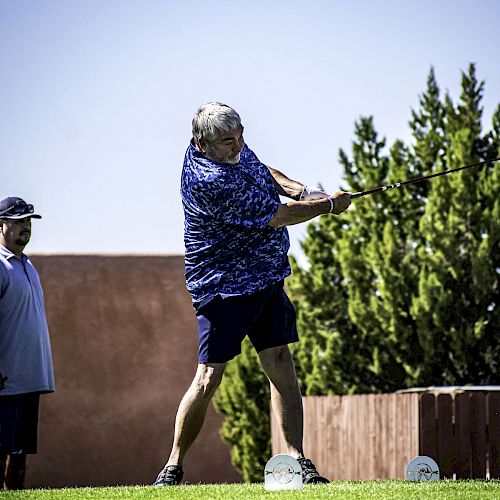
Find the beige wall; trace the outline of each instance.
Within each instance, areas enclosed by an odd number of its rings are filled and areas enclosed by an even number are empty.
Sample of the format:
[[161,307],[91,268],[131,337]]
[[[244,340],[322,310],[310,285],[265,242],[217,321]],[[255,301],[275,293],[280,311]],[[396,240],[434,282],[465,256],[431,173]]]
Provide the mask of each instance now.
[[[35,255],[30,258],[39,272],[44,290],[47,315],[51,336],[57,392],[41,397],[39,436],[39,453],[28,458],[27,483],[29,487],[57,487],[95,485],[151,484],[166,460],[171,444],[176,409],[195,372],[197,361],[197,340],[195,316],[184,282],[183,256]],[[231,466],[228,447],[217,434],[223,419],[210,407],[202,433],[186,458],[185,479],[189,482],[238,482],[242,478]]]

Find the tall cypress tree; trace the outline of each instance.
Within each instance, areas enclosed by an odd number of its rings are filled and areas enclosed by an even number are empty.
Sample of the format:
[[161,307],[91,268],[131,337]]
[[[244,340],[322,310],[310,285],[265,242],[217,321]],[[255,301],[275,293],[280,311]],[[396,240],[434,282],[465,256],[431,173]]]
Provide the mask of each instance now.
[[[500,187],[495,167],[491,166],[482,170],[474,169],[437,179],[433,184],[420,225],[424,243],[419,250],[421,269],[418,279],[419,291],[414,300],[412,309],[421,343],[425,346],[426,357],[421,367],[422,379],[444,384],[491,383],[498,380],[498,361],[492,361],[492,353],[499,353],[498,293],[498,265],[499,241],[497,236],[498,220],[492,217],[500,195]],[[473,65],[462,76],[462,92],[457,107],[447,96],[445,129],[448,142],[446,158],[448,168],[485,159],[484,154],[494,149],[491,133],[481,137],[481,100],[484,84],[476,80],[475,69]]]
[[300,342],[291,346],[295,361],[297,374],[304,395],[345,394],[354,386],[359,386],[365,383],[357,362],[360,340],[356,329],[349,319],[347,312],[347,295],[335,246],[335,235],[346,229],[338,219],[324,217],[308,226],[308,237],[302,247],[309,261],[316,263],[307,270],[301,269],[292,257],[292,276],[287,281],[287,287],[297,311],[297,325],[300,335]]
[[[446,138],[444,129],[445,111],[443,104],[440,99],[440,92],[435,75],[434,68],[431,68],[427,80],[427,86],[426,90],[419,98],[419,108],[416,110],[412,110],[412,117],[409,123],[414,139],[413,153],[415,169],[415,176],[421,175],[425,173],[429,174],[436,170],[439,170],[444,163],[446,146]],[[415,184],[412,188],[414,193],[425,197],[430,187],[428,183]]]
[[[411,188],[388,191],[384,196],[384,209],[387,215],[384,227],[380,259],[373,263],[379,270],[380,276],[379,289],[381,298],[375,311],[379,322],[390,340],[388,350],[394,363],[402,368],[401,376],[397,381],[400,387],[408,387],[420,384],[420,365],[423,359],[422,347],[419,342],[415,321],[410,312],[415,293],[415,276],[418,275],[419,263],[417,249],[423,245],[423,239],[419,230],[419,221],[425,209],[425,204],[430,187],[428,183],[411,185]],[[414,136],[413,146],[406,146],[400,141],[396,141],[390,151],[390,161],[387,182],[392,184],[398,181],[430,173],[441,167],[445,148],[444,119],[444,110],[433,68],[431,68],[427,81],[427,88],[419,98],[419,108],[412,111],[412,118],[409,124]]]
[[[350,388],[350,392],[373,392],[379,390],[389,391],[399,387],[404,374],[401,364],[396,363],[392,345],[391,336],[387,334],[387,326],[382,319],[384,312],[381,308],[384,290],[380,263],[388,254],[385,247],[385,242],[391,230],[389,226],[394,220],[388,222],[389,200],[378,196],[369,196],[356,199],[353,208],[344,217],[350,220],[350,229],[338,235],[339,261],[347,292],[349,318],[356,327],[359,339],[358,370],[362,370],[364,384]],[[385,140],[380,140],[374,128],[372,119],[362,119],[355,129],[356,139],[352,145],[353,164],[347,161],[347,155],[341,151],[340,160],[346,171],[346,180],[354,191],[386,183],[391,165],[396,165],[383,152]],[[404,150],[399,143],[392,150],[404,156]]]
[[[295,264],[293,274],[289,281],[289,286],[298,314],[298,325],[301,336],[301,343],[294,347],[302,389],[306,395],[331,393],[340,394],[372,391],[383,383],[392,383],[385,375],[386,367],[381,368],[381,358],[385,360],[385,352],[380,355],[376,340],[379,336],[371,314],[366,316],[354,326],[354,319],[366,313],[360,299],[363,294],[375,293],[377,277],[366,256],[372,256],[375,246],[371,244],[381,220],[380,207],[376,199],[359,199],[367,209],[351,211],[340,217],[324,217],[308,224],[308,236],[302,245],[310,265],[307,271],[300,270]],[[388,166],[387,158],[380,154],[386,141],[379,139],[373,125],[373,119],[369,117],[360,119],[355,125],[355,139],[353,146],[355,160],[351,163],[342,151],[341,158],[349,184],[357,189],[367,185],[377,185],[385,178]],[[361,291],[353,283],[362,284],[365,288]],[[343,267],[349,267],[349,272],[344,272]],[[371,363],[367,363],[367,357],[372,357]]]

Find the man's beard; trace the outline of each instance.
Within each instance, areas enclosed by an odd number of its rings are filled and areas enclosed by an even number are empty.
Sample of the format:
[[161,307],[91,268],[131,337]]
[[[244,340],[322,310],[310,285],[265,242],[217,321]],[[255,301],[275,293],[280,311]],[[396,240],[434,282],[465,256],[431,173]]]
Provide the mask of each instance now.
[[16,241],[16,245],[21,246],[26,246],[30,239],[31,235],[31,233],[24,233],[20,235],[19,236]]
[[241,153],[239,153],[234,157],[230,158],[225,161],[225,163],[232,164],[232,165],[237,164],[240,162]]

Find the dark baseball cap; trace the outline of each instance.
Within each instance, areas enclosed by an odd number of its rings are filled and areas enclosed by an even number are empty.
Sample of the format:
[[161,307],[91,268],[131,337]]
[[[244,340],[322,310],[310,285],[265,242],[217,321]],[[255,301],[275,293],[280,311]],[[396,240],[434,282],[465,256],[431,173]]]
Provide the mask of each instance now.
[[0,201],[0,218],[13,219],[36,218],[40,219],[42,215],[34,214],[34,208],[32,204],[28,204],[22,199],[18,197],[8,197]]

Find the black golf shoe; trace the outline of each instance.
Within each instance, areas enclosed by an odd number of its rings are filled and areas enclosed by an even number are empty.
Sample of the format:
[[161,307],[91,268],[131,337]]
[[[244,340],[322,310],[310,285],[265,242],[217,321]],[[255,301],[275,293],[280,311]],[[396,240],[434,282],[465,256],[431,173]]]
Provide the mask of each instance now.
[[183,470],[181,466],[171,465],[167,465],[159,474],[153,486],[173,486],[178,485],[181,483],[183,476]]
[[303,484],[310,484],[329,483],[330,481],[319,474],[314,464],[309,459],[305,458],[299,458],[297,459],[302,469],[302,476]]

